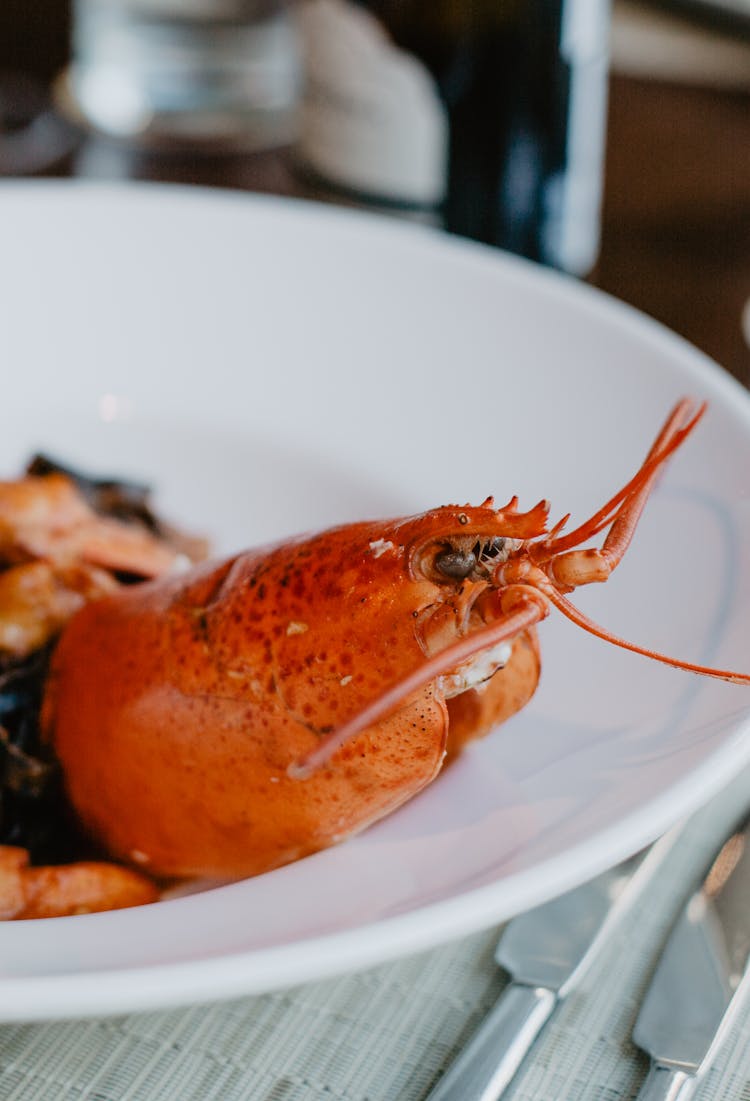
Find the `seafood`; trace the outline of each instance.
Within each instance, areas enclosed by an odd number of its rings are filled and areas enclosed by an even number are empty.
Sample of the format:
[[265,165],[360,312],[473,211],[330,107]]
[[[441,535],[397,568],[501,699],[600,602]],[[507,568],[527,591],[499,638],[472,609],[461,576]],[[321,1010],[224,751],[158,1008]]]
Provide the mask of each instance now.
[[[586,522],[563,535],[568,516],[548,530],[546,501],[523,513],[515,498],[498,510],[490,497],[479,506],[443,506],[416,517],[348,525],[163,577],[91,602],[71,619],[54,654],[42,712],[42,727],[62,765],[68,796],[83,825],[111,856],[160,876],[244,876],[264,872],[341,840],[394,810],[435,778],[446,759],[523,707],[536,689],[540,668],[536,626],[553,606],[578,625],[611,642],[677,667],[748,684],[750,676],[678,661],[617,638],[588,620],[566,597],[576,586],[607,580],[627,549],[650,491],[666,461],[691,433],[704,411],[683,400],[673,410],[636,475]],[[602,547],[581,549],[580,544],[607,530]]]
[[68,865],[30,867],[27,850],[17,847],[0,845],[0,920],[55,917],[143,905],[158,900],[158,891],[152,881],[132,870],[104,862],[82,861]]
[[166,528],[151,512],[146,487],[86,478],[38,456],[22,479],[0,483],[0,918],[53,916],[141,904],[157,897],[153,883],[135,872],[103,862],[79,861],[92,853],[65,801],[59,769],[51,750],[40,742],[38,713],[51,650],[62,627],[86,602],[119,590],[123,585],[189,564],[188,557],[201,554],[202,543]]
[[119,587],[116,575],[122,573],[134,578],[153,577],[175,568],[181,560],[180,551],[146,527],[93,511],[72,478],[55,470],[48,473],[28,476],[18,480],[0,483],[0,657],[25,658],[55,636],[73,614],[88,601]]
[[171,568],[177,553],[163,541],[144,528],[108,516],[97,514],[87,503],[75,484],[65,474],[53,472],[45,475],[30,475],[20,480],[0,483],[0,560],[7,564],[42,559],[62,565],[76,563],[123,571],[144,577],[151,577]]

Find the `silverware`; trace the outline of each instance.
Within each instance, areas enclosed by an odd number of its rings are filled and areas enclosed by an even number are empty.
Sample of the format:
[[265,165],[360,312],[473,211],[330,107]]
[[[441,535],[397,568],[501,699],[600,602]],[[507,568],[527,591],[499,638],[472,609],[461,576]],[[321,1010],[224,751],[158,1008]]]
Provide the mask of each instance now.
[[689,1101],[711,1060],[738,1003],[740,991],[748,986],[748,964],[750,960],[750,818],[746,818],[720,849],[702,883],[687,902],[671,932],[642,1005],[633,1033],[633,1042],[652,1058],[651,1068],[636,1101]]
[[511,980],[473,1038],[424,1101],[496,1101],[513,1078],[522,1061],[558,1003],[575,987],[609,932],[650,881],[676,838],[673,830],[655,845],[593,880],[512,920],[506,927],[496,950],[495,961],[508,972]]

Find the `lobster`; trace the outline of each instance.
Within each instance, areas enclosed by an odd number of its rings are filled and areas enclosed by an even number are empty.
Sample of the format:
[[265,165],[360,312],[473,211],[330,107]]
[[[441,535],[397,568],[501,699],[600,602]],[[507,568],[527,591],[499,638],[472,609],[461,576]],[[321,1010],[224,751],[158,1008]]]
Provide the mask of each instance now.
[[[694,429],[705,409],[684,399],[674,408],[637,473],[589,519],[565,534],[568,515],[548,530],[548,502],[520,512],[517,497],[497,509],[490,497],[478,506],[445,506],[409,518],[350,524],[160,577],[89,603],[71,619],[56,647],[42,710],[42,729],[61,763],[69,798],[82,823],[108,854],[158,877],[241,877],[262,873],[342,840],[396,809],[436,778],[445,762],[523,707],[534,693],[541,671],[536,627],[552,608],[601,639],[678,668],[750,685],[750,675],[717,670],[668,657],[619,638],[592,622],[567,599],[579,585],[606,581],[623,557],[652,488],[666,462]],[[579,545],[606,531],[600,548]]]

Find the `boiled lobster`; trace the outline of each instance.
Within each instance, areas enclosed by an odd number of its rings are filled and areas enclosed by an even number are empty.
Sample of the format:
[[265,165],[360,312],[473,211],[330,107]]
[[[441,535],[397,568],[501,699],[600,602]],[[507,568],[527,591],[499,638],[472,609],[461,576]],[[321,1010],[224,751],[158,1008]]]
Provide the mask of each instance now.
[[[626,551],[648,496],[665,463],[695,427],[704,410],[684,400],[675,407],[635,476],[586,522],[564,535],[567,516],[548,531],[546,501],[522,513],[515,498],[498,510],[490,497],[477,507],[449,505],[404,519],[355,523],[206,564],[97,599],[74,615],[55,652],[42,713],[43,729],[61,762],[70,799],[83,824],[111,856],[158,876],[246,876],[263,872],[340,841],[394,810],[434,779],[447,759],[522,708],[534,692],[541,671],[536,626],[552,608],[603,639],[680,668],[750,685],[750,675],[706,668],[650,652],[594,625],[566,597],[578,585],[606,581]],[[581,549],[580,544],[607,530],[601,548]]]

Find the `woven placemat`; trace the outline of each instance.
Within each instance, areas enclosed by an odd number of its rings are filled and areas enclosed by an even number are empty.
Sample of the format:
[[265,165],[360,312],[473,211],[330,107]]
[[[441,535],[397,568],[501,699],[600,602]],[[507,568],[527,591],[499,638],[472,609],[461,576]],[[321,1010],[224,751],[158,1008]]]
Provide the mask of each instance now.
[[[505,980],[492,961],[498,928],[437,949],[363,972],[282,992],[207,1006],[105,1019],[0,1026],[0,1101],[421,1101],[462,1048],[502,990]],[[513,1101],[628,1101],[636,1096],[648,1067],[628,1039],[650,974],[679,905],[750,794],[750,778],[744,776],[683,826],[664,867],[615,929],[579,989],[560,1005],[506,1095]],[[713,1067],[702,1082],[696,1101],[750,1101],[750,1008],[747,1004],[739,1014]]]

